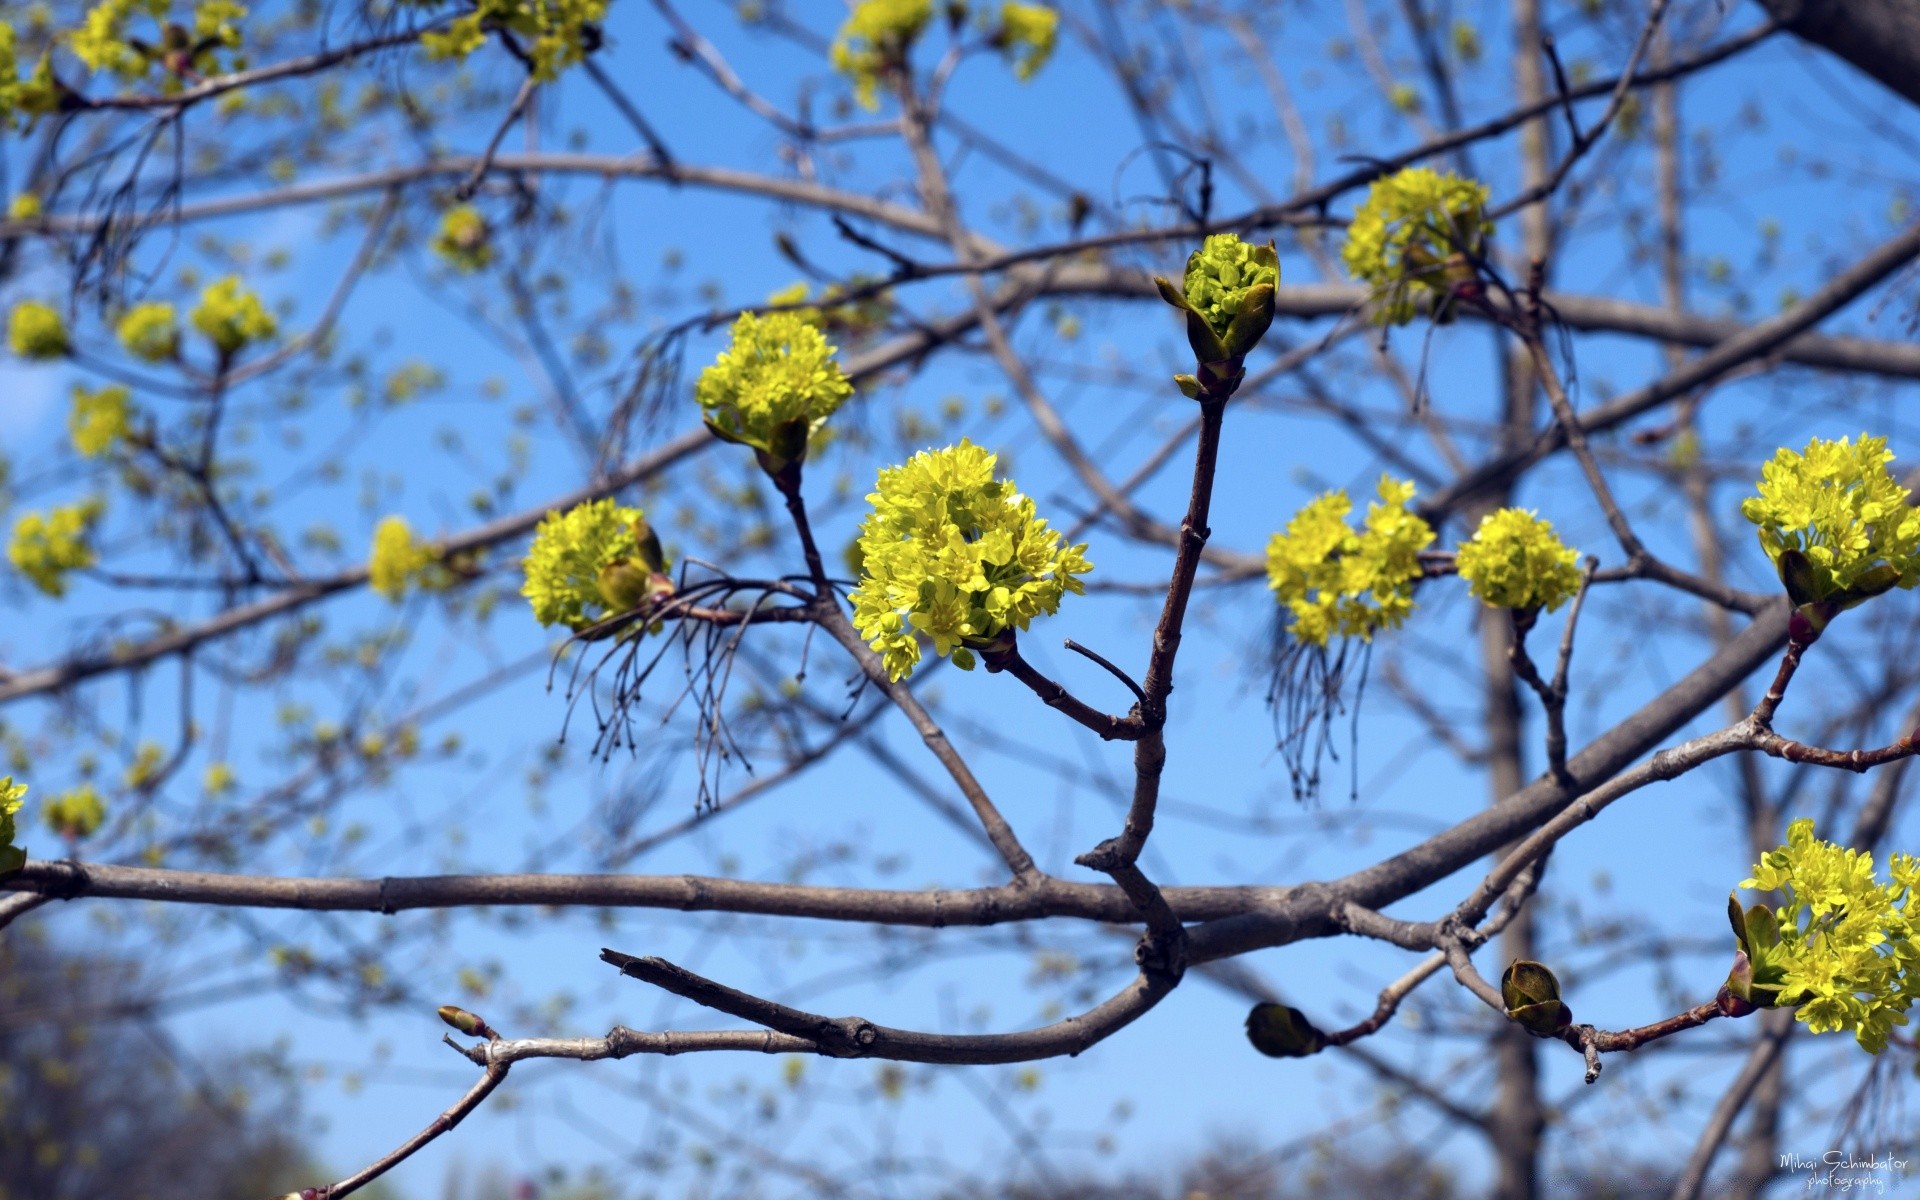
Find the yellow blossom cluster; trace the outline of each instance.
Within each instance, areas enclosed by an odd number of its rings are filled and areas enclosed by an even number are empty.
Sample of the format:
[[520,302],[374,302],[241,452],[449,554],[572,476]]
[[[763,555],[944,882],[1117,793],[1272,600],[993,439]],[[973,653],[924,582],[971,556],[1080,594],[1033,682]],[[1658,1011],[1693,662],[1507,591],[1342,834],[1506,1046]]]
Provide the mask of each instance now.
[[1422,167],[1409,167],[1375,181],[1349,224],[1342,259],[1351,276],[1375,288],[1374,320],[1381,324],[1405,324],[1416,312],[1416,294],[1424,292],[1442,300],[1454,284],[1473,277],[1475,270],[1466,259],[1478,255],[1493,227],[1484,215],[1490,194],[1484,184]]
[[797,310],[760,316],[744,312],[733,325],[730,345],[703,372],[696,386],[696,397],[711,431],[726,440],[751,446],[768,458],[770,469],[804,458],[808,439],[854,390],[834,357],[835,350],[818,327]]
[[1353,502],[1343,488],[1324,493],[1302,508],[1269,543],[1267,554],[1269,585],[1290,614],[1288,632],[1296,642],[1323,646],[1333,637],[1357,637],[1368,641],[1376,630],[1399,627],[1411,610],[1413,585],[1423,572],[1417,556],[1436,536],[1426,521],[1408,509],[1415,485],[1383,475],[1378,485],[1378,500],[1370,504],[1363,529],[1355,530],[1346,521]]
[[1735,897],[1728,907],[1740,952],[1727,990],[1758,1007],[1794,1007],[1796,1018],[1816,1033],[1847,1031],[1870,1053],[1883,1051],[1892,1027],[1907,1024],[1907,1012],[1920,996],[1920,927],[1914,922],[1913,900],[1920,887],[1920,860],[1902,853],[1890,856],[1888,883],[1876,879],[1871,855],[1816,838],[1811,818],[1792,822],[1785,845],[1764,855],[1741,889],[1785,892],[1787,902],[1774,908],[1759,904],[1743,911]]
[[1858,441],[1811,439],[1803,453],[1781,448],[1764,467],[1757,495],[1742,502],[1742,515],[1755,524],[1763,548],[1776,565],[1796,604],[1832,602],[1847,606],[1896,586],[1911,589],[1920,578],[1920,513],[1909,505],[1909,491],[1894,479],[1886,466],[1893,458],[1884,438],[1862,435]]
[[835,38],[830,53],[833,66],[853,82],[857,101],[868,110],[878,109],[878,87],[889,71],[903,68],[912,45],[933,16],[933,0],[859,0]]
[[639,509],[608,498],[582,503],[565,513],[551,512],[539,525],[523,565],[525,579],[522,591],[542,626],[563,625],[578,632],[603,618],[633,610],[649,599],[672,591],[665,574],[667,564],[658,540]]
[[965,670],[975,666],[974,649],[986,648],[1007,631],[1027,629],[1035,617],[1055,613],[1064,595],[1085,590],[1077,577],[1091,570],[1083,545],[1066,545],[1011,481],[994,478],[996,456],[964,439],[956,446],[923,451],[901,465],[880,471],[858,542],[862,577],[851,597],[856,628],[882,656],[891,679],[908,677],[921,657],[920,637],[930,638],[937,653]]
[[1582,576],[1577,564],[1578,553],[1561,542],[1550,523],[1527,510],[1504,508],[1485,515],[1472,538],[1458,548],[1455,561],[1459,575],[1468,582],[1472,594],[1491,607],[1521,610],[1556,610],[1578,591]]
[[68,573],[94,565],[96,555],[91,542],[92,533],[104,510],[101,500],[91,499],[76,504],[56,507],[46,514],[36,511],[25,513],[15,524],[8,550],[10,563],[43,593],[56,598],[65,596]]

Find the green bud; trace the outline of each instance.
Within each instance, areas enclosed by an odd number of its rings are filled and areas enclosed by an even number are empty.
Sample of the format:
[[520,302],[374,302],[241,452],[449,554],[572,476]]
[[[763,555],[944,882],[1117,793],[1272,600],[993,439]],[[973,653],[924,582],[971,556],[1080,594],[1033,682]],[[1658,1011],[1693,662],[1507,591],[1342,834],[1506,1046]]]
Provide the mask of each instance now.
[[651,573],[660,574],[666,572],[666,562],[660,539],[642,515],[635,518],[632,525],[640,559]]
[[463,1034],[476,1037],[493,1037],[494,1033],[482,1018],[477,1015],[456,1006],[446,1005],[437,1010],[439,1017],[447,1024]]
[[1253,1007],[1246,1021],[1247,1038],[1258,1051],[1270,1057],[1283,1058],[1307,1057],[1325,1048],[1326,1038],[1299,1009],[1275,1003],[1260,1003]]
[[1779,574],[1790,598],[1796,606],[1808,605],[1823,599],[1821,583],[1817,570],[1805,554],[1796,549],[1788,549],[1781,552],[1777,564]]
[[1230,324],[1222,339],[1231,356],[1243,357],[1254,348],[1270,327],[1274,317],[1275,289],[1271,284],[1261,284],[1247,289],[1239,311]]
[[1735,894],[1730,894],[1728,910],[1730,922],[1738,944],[1735,961],[1726,982],[1726,990],[1738,999],[1756,1007],[1775,1007],[1779,1005],[1786,967],[1780,960],[1780,933],[1777,919],[1772,909],[1764,905],[1756,905],[1743,910]]
[[1890,564],[1882,563],[1867,570],[1856,579],[1853,585],[1835,598],[1842,608],[1851,608],[1889,591],[1900,584],[1902,577],[1901,571]]
[[1201,386],[1197,377],[1189,374],[1177,374],[1172,378],[1186,398],[1198,400],[1201,394]]
[[1560,998],[1559,984],[1553,972],[1542,964],[1526,960],[1517,960],[1506,969],[1501,981],[1501,991],[1508,1017],[1537,1035],[1552,1036],[1571,1023],[1571,1012]]

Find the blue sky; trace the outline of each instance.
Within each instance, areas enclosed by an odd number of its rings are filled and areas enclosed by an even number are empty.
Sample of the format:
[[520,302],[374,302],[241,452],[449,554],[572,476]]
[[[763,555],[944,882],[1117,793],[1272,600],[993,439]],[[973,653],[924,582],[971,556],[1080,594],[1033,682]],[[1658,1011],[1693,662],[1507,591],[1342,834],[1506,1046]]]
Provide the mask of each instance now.
[[[1006,1068],[913,1072],[906,1102],[874,1100],[875,1063],[811,1061],[796,1091],[777,1060],[719,1057],[517,1067],[504,1096],[392,1177],[410,1197],[432,1196],[452,1164],[527,1173],[548,1162],[612,1162],[659,1132],[635,1082],[685,1098],[736,1130],[763,1093],[787,1113],[772,1135],[833,1165],[933,1157],[988,1172],[1019,1158],[997,1108],[1047,1123],[1045,1171],[1095,1163],[1150,1170],[1216,1135],[1273,1141],[1372,1103],[1362,1074],[1336,1056],[1279,1064],[1253,1054],[1240,1032],[1246,1001],[1196,978],[1141,1022],[1076,1061],[1042,1064],[1037,1089]],[[439,1044],[432,1004],[459,998],[458,968],[497,961],[501,978],[483,1013],[570,996],[556,1028],[712,1028],[711,1016],[615,977],[595,959],[600,945],[654,954],[793,1003],[910,1027],[1009,1029],[1051,1019],[1060,987],[1026,988],[1039,948],[1009,932],[873,935],[866,930],[636,912],[456,925],[444,946],[421,945],[393,963],[421,1003],[356,1016],[311,988],[308,1003],[271,993],[174,1017],[188,1046],[286,1038],[295,1060],[330,1064],[304,1096],[324,1125],[317,1151],[342,1169],[376,1153],[444,1108],[473,1073]],[[1289,882],[1344,873],[1482,807],[1486,791],[1415,723],[1370,696],[1360,730],[1357,803],[1342,761],[1317,803],[1296,804],[1274,746],[1260,670],[1272,603],[1258,585],[1204,594],[1181,662],[1163,821],[1150,864],[1162,882]],[[1881,103],[1866,86],[1784,42],[1758,50],[1686,91],[1688,121],[1717,135],[1721,182],[1690,218],[1691,249],[1742,269],[1755,316],[1891,231],[1889,206],[1913,168],[1863,151],[1856,106]],[[369,830],[359,848],[316,855],[296,837],[275,842],[261,869],[422,874],[452,857],[472,867],[574,869],[591,853],[591,804],[644,775],[646,760],[591,764],[577,746],[538,795],[524,783],[565,714],[536,671],[460,713],[461,754],[407,769],[329,819]],[[449,372],[443,394],[381,416],[339,484],[300,491],[279,508],[288,529],[322,516],[340,525],[352,555],[388,511],[431,533],[471,522],[466,496],[505,460],[506,410],[535,394],[523,365],[443,304],[423,303],[419,272],[392,269],[357,292],[347,337],[387,367],[419,353]],[[811,879],[913,886],[993,881],[993,861],[857,754],[777,791],[626,869],[777,878],[804,860]],[[1723,939],[1725,893],[1748,866],[1724,773],[1710,771],[1638,794],[1555,854],[1548,928],[1564,928],[1568,902]],[[946,672],[930,688],[986,783],[1047,869],[1087,878],[1070,860],[1118,826],[1102,783],[1127,777],[1126,751],[1083,737],[1006,679]],[[789,227],[832,269],[878,268],[811,215],[782,213],[752,198],[624,182],[600,208],[612,258],[584,244],[555,263],[588,296],[617,278],[644,284],[670,251],[685,255],[681,280],[717,282],[722,302],[751,303],[795,278],[770,236]],[[1154,191],[1138,133],[1077,47],[1020,90],[991,59],[968,64],[949,101],[972,121],[1105,199]],[[1155,307],[1077,309],[1084,330],[1058,354],[1044,312],[1026,316],[1016,340],[1049,358],[1041,377],[1068,418],[1120,476],[1189,415],[1182,402],[1068,377],[1065,361],[1176,370],[1179,330]],[[1382,467],[1330,424],[1286,407],[1287,384],[1235,416],[1222,458],[1216,541],[1251,552],[1320,486],[1368,490]],[[660,50],[664,29],[648,7],[628,4],[611,21],[621,84],[688,160],[775,172],[773,134]],[[1577,663],[1573,742],[1582,742],[1698,661],[1691,603],[1640,595],[1602,598]],[[1879,403],[1903,460],[1920,451],[1890,389],[1859,388],[1836,416],[1833,385],[1792,377],[1727,387],[1709,409],[1710,430],[1729,439],[1856,433],[1859,408]],[[1374,945],[1330,940],[1259,953],[1250,962],[1325,1025],[1356,1018],[1409,957]],[[257,976],[267,943],[346,944],[429,929],[432,915],[327,917],[176,915],[213,972]],[[52,449],[63,439],[60,373],[0,364],[0,437],[33,504],[80,487]],[[542,635],[512,603],[483,632],[424,616],[399,670],[425,701],[542,646]],[[1289,23],[1282,48],[1314,123],[1342,115],[1357,146],[1400,148],[1412,134],[1341,83],[1336,14],[1305,12]],[[1082,695],[1119,707],[1112,681],[1054,648],[1068,635],[1138,668],[1152,616],[1147,605],[1107,593],[1072,604],[1022,646]],[[294,300],[290,329],[313,316],[351,248],[311,209],[223,230],[296,248],[293,266],[262,289]],[[1436,586],[1403,639],[1435,705],[1471,717],[1471,678],[1454,670],[1472,629],[1465,596]],[[1653,302],[1652,273],[1625,263],[1603,191],[1555,274],[1564,286]],[[809,79],[832,90],[820,65],[702,5],[692,15],[757,89],[780,101]],[[1485,333],[1461,325],[1434,334],[1426,379],[1441,410],[1486,412],[1491,358]],[[1006,386],[981,360],[949,361],[861,400],[878,429],[901,404],[929,415],[951,394],[974,407]],[[1670,1012],[1652,964],[1600,975],[1571,996],[1579,1018],[1618,1028]],[[1579,1113],[1629,1111],[1663,1083],[1709,1085],[1721,1070],[1680,1053],[1614,1069]],[[1072,484],[1021,420],[978,434],[1006,454],[1024,488],[1070,523]],[[1611,551],[1600,514],[1566,469],[1551,468],[1525,496],[1582,548]],[[1597,336],[1577,344],[1585,397],[1634,385],[1658,368],[1650,346]],[[244,699],[222,720],[230,756],[249,785],[276,777],[270,705]],[[578,125],[601,152],[632,150],[632,136],[579,80],[570,80],[547,118],[553,145]],[[26,599],[0,646],[8,663],[38,662],[73,636],[73,611]],[[580,464],[556,438],[537,435],[510,509],[578,486]],[[967,217],[1012,243],[1007,176],[976,157],[961,167]],[[837,185],[901,198],[898,156],[859,145],[822,167]],[[1104,579],[1153,580],[1167,557],[1095,531],[1089,553]],[[389,629],[418,615],[361,595],[326,606],[331,631]],[[1674,1165],[1692,1143],[1692,1122],[1636,1125],[1634,1157]],[[353,422],[338,393],[316,387],[306,445],[323,445]],[[1046,930],[1112,962],[1091,981],[1107,991],[1126,975],[1127,942]],[[171,664],[151,673],[141,736],[169,737]],[[1718,952],[1674,964],[1682,995],[1705,999],[1724,969]],[[271,696],[336,720],[348,696],[295,680]],[[1861,305],[1836,324],[1896,337],[1903,308]],[[1072,766],[1044,771],[974,735],[979,723]],[[676,821],[692,807],[692,778],[682,767],[647,823]],[[1793,703],[1845,694],[1846,672],[1816,662]],[[1150,511],[1173,517],[1186,486],[1177,466],[1142,493]],[[1623,486],[1634,512],[1673,515],[1672,498],[1640,476]],[[1475,154],[1499,198],[1511,192],[1509,140]],[[660,1183],[669,1195],[699,1170],[687,1146],[712,1132],[684,1134]],[[1826,1039],[1798,1051],[1809,1080],[1857,1051]],[[1577,1090],[1577,1056],[1545,1054],[1551,1094]],[[1827,180],[1782,161],[1787,141],[1832,158]],[[1745,274],[1770,219],[1779,224],[1779,264]],[[826,516],[823,544],[843,546],[859,514],[843,504]],[[1426,917],[1455,899],[1458,879],[1395,910]],[[55,926],[88,937],[104,902],[61,911]],[[485,472],[426,450],[458,430]],[[120,680],[87,691],[106,714],[124,712],[130,688]],[[1770,586],[1751,546],[1731,567],[1741,587]],[[1254,81],[1226,71],[1219,92],[1255,110]],[[1282,193],[1292,165],[1275,150],[1252,159]],[[959,288],[935,282],[914,293],[927,308],[953,308]],[[1479,1149],[1458,1134],[1441,1144],[1471,1176]],[[809,674],[823,703],[837,696],[837,663]],[[1428,1021],[1463,1010],[1438,980]],[[1505,54],[1495,7],[1482,5],[1486,45]],[[892,722],[886,743],[917,763],[910,730]],[[554,185],[588,212],[597,183]],[[262,448],[264,477],[305,460]],[[768,633],[765,652],[797,661],[797,644]],[[1421,1052],[1397,1029],[1377,1040],[1402,1056]],[[374,707],[391,716],[410,702],[389,687]],[[1313,278],[1308,259],[1287,253],[1287,279]],[[87,588],[77,610],[106,612],[110,597]],[[863,489],[872,461],[835,461]],[[1493,93],[1467,97],[1474,115],[1501,110]],[[712,355],[717,334],[692,343],[690,366]],[[1568,56],[1612,64],[1571,35]],[[1592,954],[1560,944],[1561,963],[1591,965]],[[15,286],[21,296],[54,286],[37,274]],[[1732,305],[1722,290],[1699,298],[1708,313]],[[492,376],[508,380],[503,401],[480,394]],[[455,141],[469,149],[489,132],[477,123]],[[659,435],[691,426],[683,405]],[[1247,202],[1229,180],[1220,207]],[[1139,260],[1175,270],[1173,251]],[[1408,1136],[1434,1128],[1416,1111]]]

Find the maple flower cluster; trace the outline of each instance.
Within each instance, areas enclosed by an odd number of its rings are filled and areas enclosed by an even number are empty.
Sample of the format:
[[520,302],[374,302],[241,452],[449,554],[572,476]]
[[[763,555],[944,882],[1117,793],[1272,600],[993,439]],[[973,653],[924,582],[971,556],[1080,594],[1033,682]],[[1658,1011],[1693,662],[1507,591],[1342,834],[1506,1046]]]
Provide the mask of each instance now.
[[421,43],[430,59],[462,61],[483,45],[490,30],[504,30],[520,37],[535,82],[552,82],[567,68],[581,62],[600,42],[599,28],[606,18],[609,0],[478,0],[473,10],[453,20],[443,31],[429,31],[421,35]]
[[211,341],[223,355],[231,356],[251,343],[268,340],[277,333],[277,321],[265,308],[257,294],[244,288],[237,276],[227,276],[210,284],[203,290],[199,304],[189,316],[193,326]]
[[1473,536],[1456,550],[1457,573],[1468,582],[1470,593],[1491,607],[1521,610],[1556,610],[1578,591],[1582,576],[1577,564],[1578,553],[1561,542],[1550,523],[1528,510],[1504,508],[1485,515]]
[[1757,495],[1742,502],[1742,514],[1757,526],[1760,543],[1779,570],[1796,604],[1831,601],[1847,606],[1896,586],[1911,589],[1920,578],[1920,513],[1908,505],[1909,491],[1896,482],[1886,467],[1893,457],[1884,438],[1862,435],[1858,441],[1812,439],[1800,454],[1783,447],[1764,465]]
[[1757,905],[1745,911],[1731,898],[1730,913],[1741,953],[1727,990],[1758,1007],[1794,1007],[1796,1018],[1816,1033],[1847,1031],[1871,1054],[1885,1049],[1891,1027],[1907,1024],[1907,1012],[1920,996],[1920,927],[1914,922],[1913,899],[1920,886],[1920,859],[1895,853],[1888,864],[1892,882],[1881,883],[1875,877],[1871,855],[1815,838],[1813,820],[1804,818],[1791,823],[1786,844],[1764,855],[1741,889],[1785,892],[1787,903],[1776,907]]
[[883,658],[891,679],[908,677],[922,657],[920,637],[931,639],[936,655],[950,657],[956,666],[970,671],[975,664],[974,649],[985,648],[1009,630],[1026,630],[1035,617],[1056,612],[1064,594],[1084,592],[1079,576],[1091,570],[1083,545],[1063,545],[1060,533],[1035,514],[1035,504],[1010,481],[994,478],[995,455],[965,439],[955,446],[923,451],[899,466],[881,470],[857,543],[862,579],[852,595],[855,626]]
[[[0,22],[0,129],[10,129],[19,124],[22,116],[32,119],[57,111],[61,100],[52,72],[51,52],[43,53],[32,73],[23,78],[19,68],[16,30],[11,22]],[[38,214],[17,212],[9,214],[18,218]]]
[[860,0],[839,31],[831,47],[831,64],[853,82],[857,103],[870,111],[878,108],[878,88],[887,72],[904,64],[909,50],[934,15],[932,0]]
[[[92,73],[108,72],[128,81],[143,78],[156,63],[172,74],[166,86],[177,89],[180,77],[187,74],[212,75],[241,67],[244,61],[236,55],[226,66],[219,61],[219,52],[238,50],[243,40],[240,24],[248,14],[248,9],[234,0],[201,0],[194,9],[191,29],[169,16],[172,0],[102,0],[87,11],[81,25],[68,35],[68,48]],[[161,29],[157,45],[131,36],[128,25],[138,15],[150,16]]]
[[1377,294],[1373,318],[1378,324],[1405,324],[1415,315],[1415,294],[1424,291],[1443,298],[1457,274],[1473,270],[1455,256],[1478,253],[1492,226],[1484,214],[1491,193],[1484,184],[1422,167],[1409,167],[1375,181],[1349,224],[1342,261],[1356,280],[1372,285]]
[[15,820],[29,786],[23,783],[17,783],[9,776],[0,776],[0,873],[16,870],[25,863],[25,851],[13,843],[17,832]]
[[1017,80],[1024,82],[1031,80],[1049,61],[1057,45],[1059,13],[1048,6],[1008,2],[1001,5],[997,27],[989,39],[1005,56]]
[[1418,556],[1436,537],[1430,525],[1407,507],[1415,492],[1414,484],[1383,475],[1378,486],[1378,500],[1370,504],[1363,528],[1356,530],[1346,521],[1354,503],[1343,488],[1324,493],[1302,508],[1268,544],[1267,561],[1270,587],[1290,614],[1289,634],[1298,642],[1323,646],[1334,636],[1370,639],[1375,630],[1398,628],[1412,609],[1412,588],[1422,572]]
[[72,405],[69,416],[69,434],[75,450],[85,458],[98,458],[110,452],[130,431],[130,390],[123,385],[111,384],[93,391],[77,383],[72,390]]
[[97,560],[90,538],[104,510],[102,502],[96,498],[71,505],[54,507],[47,515],[36,511],[24,514],[15,524],[8,550],[9,562],[43,593],[56,598],[65,596],[67,573],[90,566]]
[[804,458],[808,439],[854,390],[834,357],[835,350],[818,327],[797,310],[760,316],[744,312],[733,326],[731,345],[700,375],[695,394],[710,429],[722,439],[751,446],[772,460],[772,467]]
[[415,536],[409,524],[402,516],[389,515],[376,526],[368,567],[369,584],[375,592],[396,603],[403,599],[410,585],[424,576],[439,562],[438,554]]
[[544,626],[564,625],[576,632],[608,616],[629,611],[665,586],[665,560],[640,508],[621,506],[610,497],[581,504],[564,513],[552,512],[539,524],[523,565],[525,578],[522,593],[530,602],[536,619]]
[[462,204],[450,208],[442,215],[438,230],[431,242],[432,251],[461,273],[476,273],[491,264],[496,253],[491,240],[491,227],[485,216],[474,205]]
[[106,817],[106,807],[98,791],[92,783],[84,783],[77,787],[51,797],[42,804],[41,816],[46,825],[58,835],[70,841],[83,840],[99,830]]
[[157,363],[172,359],[179,350],[179,333],[174,305],[164,302],[149,302],[136,305],[122,315],[116,327],[117,337],[124,349],[133,356],[146,362]]
[[30,300],[16,303],[10,313],[8,333],[9,346],[16,356],[31,361],[45,361],[63,357],[70,350],[70,341],[64,319],[57,308],[43,302]]

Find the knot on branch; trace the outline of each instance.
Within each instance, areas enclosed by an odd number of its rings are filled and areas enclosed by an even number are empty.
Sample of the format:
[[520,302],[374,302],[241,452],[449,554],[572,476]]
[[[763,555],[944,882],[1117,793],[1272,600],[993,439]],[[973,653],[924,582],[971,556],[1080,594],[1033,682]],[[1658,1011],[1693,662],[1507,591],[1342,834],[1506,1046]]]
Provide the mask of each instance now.
[[1135,961],[1145,975],[1163,981],[1169,986],[1177,985],[1183,978],[1187,963],[1187,938],[1184,926],[1175,926],[1173,930],[1165,932],[1149,931],[1137,943],[1134,952]]
[[1109,874],[1129,864],[1129,860],[1124,857],[1120,838],[1107,838],[1091,850],[1079,856],[1074,860],[1076,864],[1094,870]]
[[866,1056],[879,1040],[879,1029],[867,1020],[857,1017],[843,1017],[826,1020],[814,1036],[821,1053],[833,1057],[853,1058]]

